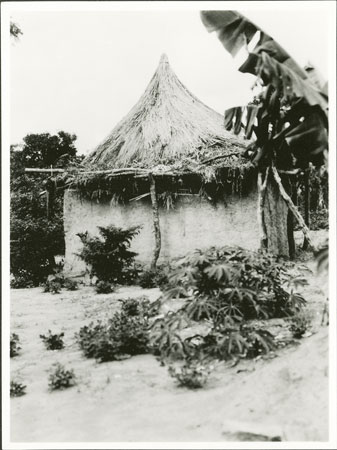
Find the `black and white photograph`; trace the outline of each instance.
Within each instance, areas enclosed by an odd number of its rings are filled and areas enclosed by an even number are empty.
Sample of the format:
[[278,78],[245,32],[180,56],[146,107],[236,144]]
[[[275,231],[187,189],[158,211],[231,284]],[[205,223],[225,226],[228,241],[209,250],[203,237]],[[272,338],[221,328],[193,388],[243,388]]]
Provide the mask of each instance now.
[[1,1],[2,333],[2,448],[7,449],[211,448],[270,449],[336,449],[336,3],[332,1],[132,1]]

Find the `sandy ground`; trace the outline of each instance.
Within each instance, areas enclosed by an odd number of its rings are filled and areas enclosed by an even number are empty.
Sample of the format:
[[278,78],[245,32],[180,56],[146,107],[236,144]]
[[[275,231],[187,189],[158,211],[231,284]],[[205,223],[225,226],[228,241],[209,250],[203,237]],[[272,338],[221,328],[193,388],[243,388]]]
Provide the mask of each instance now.
[[[74,339],[74,334],[81,326],[99,318],[104,318],[118,307],[118,299],[146,295],[153,299],[160,294],[157,289],[146,290],[136,287],[122,288],[115,294],[97,295],[90,286],[74,292],[63,291],[56,295],[41,292],[41,288],[11,290],[11,330],[20,336],[22,347],[20,355],[11,359],[11,377],[27,385],[26,396],[11,399],[11,440],[15,442],[71,442],[182,441],[197,442],[224,441],[223,422],[229,420],[257,423],[261,428],[275,425],[282,429],[284,441],[311,440],[328,441],[328,326],[320,326],[322,306],[326,298],[322,288],[325,282],[304,268],[315,269],[313,260],[295,265],[310,278],[310,285],[305,288],[304,293],[315,316],[313,335],[301,340],[300,344],[279,350],[275,358],[243,361],[234,367],[221,363],[212,374],[208,384],[203,390],[193,391],[179,387],[152,355],[137,356],[123,361],[99,364],[83,357]],[[48,392],[48,370],[54,362],[60,362],[68,368],[73,368],[78,378],[78,385],[63,391]],[[66,348],[60,351],[47,351],[38,335],[47,333],[49,328],[54,332],[64,332]]]

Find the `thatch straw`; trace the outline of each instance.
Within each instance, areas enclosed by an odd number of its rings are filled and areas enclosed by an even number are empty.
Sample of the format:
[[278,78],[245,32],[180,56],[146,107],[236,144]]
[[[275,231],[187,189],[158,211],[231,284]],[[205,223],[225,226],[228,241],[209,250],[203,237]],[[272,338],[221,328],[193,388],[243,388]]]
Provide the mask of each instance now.
[[[247,143],[224,129],[224,117],[206,106],[192,94],[188,90],[179,80],[169,65],[167,57],[163,54],[157,69],[146,90],[138,102],[131,110],[126,117],[121,120],[108,136],[84,161],[84,166],[100,169],[127,167],[133,167],[152,168],[159,165],[171,166],[178,162],[189,161],[201,162],[203,159],[224,154],[242,153]],[[229,166],[236,166],[242,164],[241,158],[231,155],[226,162]]]

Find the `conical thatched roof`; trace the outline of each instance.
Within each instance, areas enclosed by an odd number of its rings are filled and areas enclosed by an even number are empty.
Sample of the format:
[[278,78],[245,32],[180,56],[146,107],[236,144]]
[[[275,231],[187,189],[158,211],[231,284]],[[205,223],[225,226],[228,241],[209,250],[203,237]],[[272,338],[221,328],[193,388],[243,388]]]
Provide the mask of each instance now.
[[[179,161],[185,160],[198,162],[206,157],[222,154],[237,152],[241,153],[246,146],[246,142],[225,130],[223,116],[205,105],[192,94],[179,80],[171,68],[166,55],[162,55],[158,68],[141,98],[126,116],[115,127],[112,131],[84,161],[86,166],[102,169],[132,167],[152,168],[159,165],[173,165]],[[239,162],[237,158],[229,158],[235,166]]]

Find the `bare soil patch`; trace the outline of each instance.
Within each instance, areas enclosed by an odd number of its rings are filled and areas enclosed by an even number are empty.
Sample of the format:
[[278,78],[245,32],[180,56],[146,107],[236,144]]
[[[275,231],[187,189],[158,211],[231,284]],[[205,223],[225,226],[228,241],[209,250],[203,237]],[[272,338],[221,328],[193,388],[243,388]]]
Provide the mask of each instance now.
[[[315,261],[311,260],[296,263],[293,270],[302,272],[309,280],[309,286],[305,287],[303,293],[315,317],[313,334],[298,343],[278,351],[276,357],[244,361],[233,367],[228,363],[219,364],[204,389],[193,391],[177,387],[165,368],[151,355],[136,356],[126,360],[99,364],[82,356],[73,334],[82,326],[99,318],[104,319],[120,307],[118,299],[146,295],[153,299],[160,294],[158,289],[145,290],[138,287],[121,288],[117,293],[97,295],[91,287],[84,287],[77,291],[63,291],[59,294],[43,293],[41,288],[11,290],[11,331],[19,334],[22,347],[20,355],[11,359],[11,377],[27,385],[26,396],[11,399],[11,440],[25,442],[59,442],[184,441],[197,442],[224,441],[223,422],[229,420],[257,423],[265,427],[276,425],[282,429],[284,440],[328,440],[328,327],[321,324],[323,306],[326,297],[324,276],[318,277],[306,269],[315,270]],[[55,361],[75,370],[78,385],[63,391],[48,392],[48,370]],[[64,332],[65,349],[56,351],[47,351],[38,335],[48,333],[48,328],[57,333]],[[274,324],[280,333],[285,332],[282,322]]]

